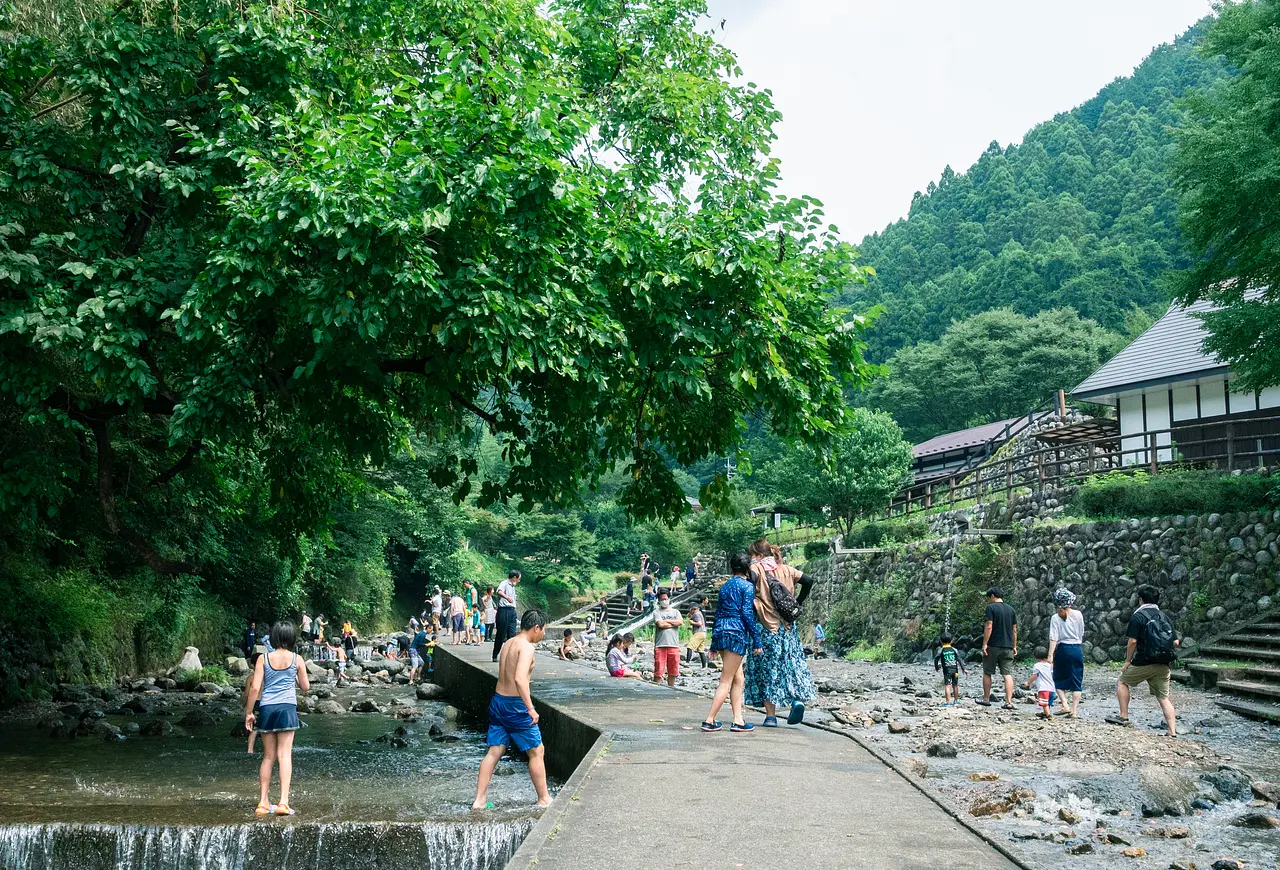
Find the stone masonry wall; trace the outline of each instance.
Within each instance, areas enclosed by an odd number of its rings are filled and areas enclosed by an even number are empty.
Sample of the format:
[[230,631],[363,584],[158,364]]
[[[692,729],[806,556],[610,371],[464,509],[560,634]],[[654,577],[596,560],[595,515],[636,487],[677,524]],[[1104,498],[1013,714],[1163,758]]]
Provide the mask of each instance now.
[[[1035,516],[1056,513],[1067,500],[1062,494],[1044,493],[1014,501],[1006,521],[1018,516],[1013,537],[1004,542],[993,580],[1004,588],[1006,600],[1018,610],[1021,646],[1026,649],[1047,644],[1052,592],[1063,585],[1073,591],[1086,620],[1086,654],[1097,662],[1123,659],[1126,623],[1136,604],[1136,587],[1147,582],[1162,590],[1162,608],[1172,615],[1187,649],[1270,609],[1280,580],[1280,511],[1062,524],[1035,520]],[[935,640],[919,632],[943,624],[949,588],[954,607],[962,597],[971,604],[980,590],[966,587],[953,538],[915,543],[876,554],[843,554],[807,562],[805,570],[826,582],[813,596],[812,619],[827,620],[840,605],[859,605],[859,630],[871,644],[888,637],[910,637],[920,649]],[[981,632],[980,613],[967,625],[952,624],[953,635],[972,644]],[[965,537],[960,547],[980,546],[974,538]],[[899,589],[900,595],[877,594],[886,589]],[[871,603],[880,598],[890,599],[881,607]]]

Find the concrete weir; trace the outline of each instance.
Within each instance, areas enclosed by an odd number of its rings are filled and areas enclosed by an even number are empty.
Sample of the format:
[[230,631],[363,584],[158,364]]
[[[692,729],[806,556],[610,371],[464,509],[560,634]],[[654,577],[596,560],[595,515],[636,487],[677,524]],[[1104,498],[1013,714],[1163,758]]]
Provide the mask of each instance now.
[[[722,714],[726,730],[708,735],[697,730],[708,709],[707,698],[632,679],[613,678],[595,669],[539,654],[533,678],[533,697],[541,718],[549,768],[567,782],[507,865],[508,870],[577,867],[653,870],[687,867],[745,870],[809,865],[856,870],[968,870],[1012,870],[1024,867],[930,799],[905,778],[850,738],[818,728],[784,726],[742,734],[727,731],[728,705]],[[487,647],[442,647],[434,675],[464,713],[484,718],[497,675]]]

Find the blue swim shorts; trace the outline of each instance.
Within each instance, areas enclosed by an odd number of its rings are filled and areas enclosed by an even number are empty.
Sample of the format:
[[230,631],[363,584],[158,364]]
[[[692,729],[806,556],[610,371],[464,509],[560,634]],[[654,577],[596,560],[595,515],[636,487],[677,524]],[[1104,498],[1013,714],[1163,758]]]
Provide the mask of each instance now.
[[495,693],[489,707],[489,724],[487,746],[507,746],[513,743],[520,750],[526,752],[542,744],[540,729],[532,720],[522,698],[502,695]]

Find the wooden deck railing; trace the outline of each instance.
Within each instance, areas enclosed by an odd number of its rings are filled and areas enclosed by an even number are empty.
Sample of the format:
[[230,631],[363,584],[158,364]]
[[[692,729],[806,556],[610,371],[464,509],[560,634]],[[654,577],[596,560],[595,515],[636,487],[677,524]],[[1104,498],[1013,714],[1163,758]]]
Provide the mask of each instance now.
[[[1190,421],[1182,425],[1129,436],[1114,435],[1090,440],[1042,447],[960,470],[949,475],[907,487],[894,498],[885,512],[885,516],[905,516],[945,505],[951,507],[961,503],[1001,497],[1010,500],[1015,489],[1030,488],[1034,490],[1077,483],[1091,475],[1117,469],[1144,470],[1155,473],[1172,468],[1214,468],[1225,472],[1268,464],[1268,459],[1280,459],[1280,415],[1210,423]],[[1177,436],[1189,429],[1214,429],[1213,436],[1194,439]]]

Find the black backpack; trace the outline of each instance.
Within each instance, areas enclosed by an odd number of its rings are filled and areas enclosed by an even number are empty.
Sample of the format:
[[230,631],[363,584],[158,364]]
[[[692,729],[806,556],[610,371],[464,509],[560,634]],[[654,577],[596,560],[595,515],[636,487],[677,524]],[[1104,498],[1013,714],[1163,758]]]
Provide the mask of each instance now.
[[774,572],[765,570],[765,575],[773,604],[781,619],[790,624],[795,623],[800,611],[800,607],[794,595],[777,578]]
[[1148,664],[1171,664],[1175,659],[1174,644],[1175,638],[1174,625],[1162,611],[1156,610],[1154,614],[1150,615],[1142,630],[1142,636],[1139,643],[1141,656]]

